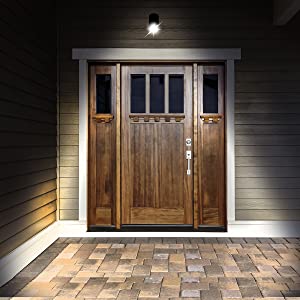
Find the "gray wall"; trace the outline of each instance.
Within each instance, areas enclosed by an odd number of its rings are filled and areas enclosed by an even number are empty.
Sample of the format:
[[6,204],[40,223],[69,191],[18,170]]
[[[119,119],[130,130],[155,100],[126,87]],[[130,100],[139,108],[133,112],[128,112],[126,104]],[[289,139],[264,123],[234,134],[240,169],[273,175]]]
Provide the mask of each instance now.
[[54,1],[19,0],[20,1],[0,1],[0,127],[0,257],[6,254],[18,246],[56,220],[56,120],[57,116],[56,103],[56,40],[55,7]]
[[[289,24],[283,27],[272,26],[272,1],[250,0],[243,1],[231,0],[220,1],[216,0],[205,1],[199,0],[164,0],[139,1],[133,0],[123,1],[119,0],[105,1],[90,0],[86,1],[73,1],[71,6],[67,0],[58,2],[59,22],[59,38],[60,156],[60,219],[78,219],[78,62],[71,59],[71,51],[73,47],[198,47],[202,48],[211,47],[235,47],[242,48],[242,60],[236,64],[236,201],[236,217],[241,220],[297,220],[300,215],[300,85],[300,45],[299,41],[300,15],[296,16]],[[148,14],[154,11],[160,14],[163,29],[158,36],[145,38]]]

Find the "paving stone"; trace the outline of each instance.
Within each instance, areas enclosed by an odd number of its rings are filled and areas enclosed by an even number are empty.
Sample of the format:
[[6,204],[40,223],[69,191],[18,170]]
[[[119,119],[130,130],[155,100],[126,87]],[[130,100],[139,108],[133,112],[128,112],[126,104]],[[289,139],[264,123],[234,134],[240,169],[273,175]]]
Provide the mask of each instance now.
[[280,267],[275,267],[279,274],[284,277],[298,276],[298,275],[294,270],[294,269],[288,266],[278,266]]
[[201,282],[195,282],[191,283],[182,283],[181,285],[181,289],[184,290],[209,290],[209,283]]
[[141,290],[139,294],[140,299],[141,298],[143,297],[154,298],[158,298],[159,296],[160,290],[160,286],[149,286],[145,285]]
[[240,270],[238,266],[222,266],[223,270],[223,272],[239,272]]
[[194,277],[184,277],[183,279],[182,277],[182,282],[185,283],[193,283],[197,282],[198,283],[200,282],[200,278]]
[[275,280],[271,277],[257,277],[256,280],[258,283],[262,282],[266,282],[273,283],[274,281]]
[[212,288],[209,290],[202,290],[200,294],[201,296],[201,300],[221,300],[221,294],[219,290],[217,289],[212,289]]
[[162,286],[167,287],[180,287],[181,282],[181,278],[180,278],[177,276],[166,276],[163,278],[162,285]]
[[144,283],[161,283],[164,277],[162,276],[152,276],[150,277],[146,277],[144,281]]
[[256,286],[256,283],[254,279],[252,278],[236,278],[237,282],[239,287],[251,287]]
[[248,255],[238,255],[234,254],[232,255],[234,259],[237,263],[251,263],[251,261]]
[[257,270],[254,264],[252,263],[238,263],[237,265],[241,272],[257,272]]
[[209,266],[204,266],[205,272],[208,277],[220,277],[224,276],[224,275],[223,271],[221,267],[216,265],[213,265]]
[[272,274],[273,272],[273,274],[277,273],[276,268],[275,270],[272,266],[268,265],[257,265],[257,267],[259,271],[259,272],[264,273],[268,273]]
[[221,290],[222,297],[225,298],[242,298],[242,296],[239,290]]
[[168,259],[169,255],[168,253],[156,253],[153,255],[153,259]]
[[265,282],[261,282],[260,284],[259,282],[259,287],[264,289],[277,290],[289,290],[288,286],[286,284],[282,283],[277,283],[279,282],[273,283]]
[[176,263],[180,262],[184,263],[185,262],[185,258],[184,254],[170,254],[170,256],[169,261],[172,262],[176,262]]
[[262,296],[260,291],[258,287],[254,286],[249,286],[245,287],[240,287],[240,291],[242,295],[242,297],[260,297]]
[[186,298],[199,298],[200,296],[200,291],[198,290],[182,290],[181,293],[181,297]]
[[212,251],[208,252],[207,250],[207,252],[201,251],[201,252],[200,254],[203,259],[211,259],[209,260],[213,259],[217,259],[216,253]]
[[138,290],[121,290],[118,295],[117,300],[134,300],[138,299],[138,296],[140,291]]
[[219,278],[219,283],[218,281],[219,287],[220,289],[225,290],[239,290],[239,287],[237,283],[235,278]]
[[300,290],[291,290],[289,291],[282,291],[283,296],[286,297],[298,297],[299,300],[300,294]]
[[200,265],[196,265],[196,264],[194,265],[189,265],[187,266],[187,270],[190,272],[204,272],[204,267]]
[[261,289],[261,292],[264,297],[282,297],[282,293],[278,290],[274,290],[266,289],[262,288],[264,289]]
[[199,251],[195,251],[193,252],[187,252],[185,255],[186,259],[200,259],[201,257]]
[[232,243],[241,244],[247,243],[246,242],[244,239],[240,238],[231,238]]
[[171,297],[178,297],[180,292],[180,287],[177,288],[173,287],[165,287],[163,286],[160,291],[160,297],[166,297],[170,298]]
[[98,295],[97,298],[117,298],[119,293],[119,290],[115,289],[102,289]]
[[134,266],[132,274],[134,276],[146,276],[150,275],[151,267],[152,266],[139,265],[135,265],[137,266]]

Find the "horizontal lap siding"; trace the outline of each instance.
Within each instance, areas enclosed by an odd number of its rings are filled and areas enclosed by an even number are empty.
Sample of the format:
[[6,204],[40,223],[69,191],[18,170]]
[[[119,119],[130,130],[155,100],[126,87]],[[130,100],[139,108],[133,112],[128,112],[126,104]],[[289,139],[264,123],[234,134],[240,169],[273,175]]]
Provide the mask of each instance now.
[[[205,48],[218,48],[235,47],[242,48],[242,60],[236,63],[236,95],[235,118],[236,150],[236,210],[237,220],[290,220],[299,219],[300,147],[300,46],[298,40],[300,17],[298,16],[284,27],[276,27],[272,25],[272,1],[239,1],[235,0],[217,1],[199,1],[195,0],[181,1],[163,1],[153,0],[149,1],[117,0],[103,2],[94,0],[86,2],[73,1],[71,7],[66,0],[58,2],[59,19],[60,129],[60,138],[63,143],[60,147],[60,169],[61,203],[60,218],[65,219],[78,219],[78,62],[71,59],[72,48],[103,47],[142,47],[157,48],[161,47],[182,48],[194,47]],[[158,36],[145,38],[148,14],[154,11],[159,14],[162,22],[162,30]]]
[[57,195],[56,190],[57,129],[56,88],[56,44],[55,5],[54,1],[39,2],[34,0],[6,1],[0,0],[0,24],[1,28],[0,39],[1,48],[0,53],[0,154],[0,257],[5,255],[48,226],[56,220]]

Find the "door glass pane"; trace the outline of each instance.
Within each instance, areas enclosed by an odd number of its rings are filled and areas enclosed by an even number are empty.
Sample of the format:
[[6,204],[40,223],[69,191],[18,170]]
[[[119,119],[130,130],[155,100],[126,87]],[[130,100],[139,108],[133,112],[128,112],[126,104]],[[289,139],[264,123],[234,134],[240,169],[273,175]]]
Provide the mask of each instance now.
[[131,75],[131,112],[134,113],[145,113],[145,75],[143,74],[133,74],[135,75]]
[[203,77],[203,113],[218,113],[218,75],[216,74],[204,74]]
[[111,75],[97,74],[96,77],[96,113],[98,114],[102,114],[111,113]]
[[157,75],[150,75],[150,112],[153,113],[164,113],[164,74],[161,74]]
[[172,113],[183,113],[184,111],[184,76],[182,75],[169,75],[169,112]]

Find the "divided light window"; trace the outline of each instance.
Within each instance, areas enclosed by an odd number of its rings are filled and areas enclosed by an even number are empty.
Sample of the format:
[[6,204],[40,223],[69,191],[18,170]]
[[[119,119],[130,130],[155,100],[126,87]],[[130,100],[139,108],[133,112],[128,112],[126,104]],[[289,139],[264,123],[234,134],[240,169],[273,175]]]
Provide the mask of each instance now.
[[184,113],[184,74],[179,74],[131,74],[131,113],[180,113]]
[[172,113],[183,113],[184,111],[184,76],[182,75],[169,75],[169,112]]
[[134,113],[145,113],[146,111],[146,105],[145,101],[146,97],[146,91],[145,86],[146,88],[145,75],[143,74],[133,74],[135,75],[131,75],[131,112]]
[[165,111],[165,105],[164,101],[165,97],[164,77],[163,73],[158,75],[150,75],[150,113],[164,113]]

